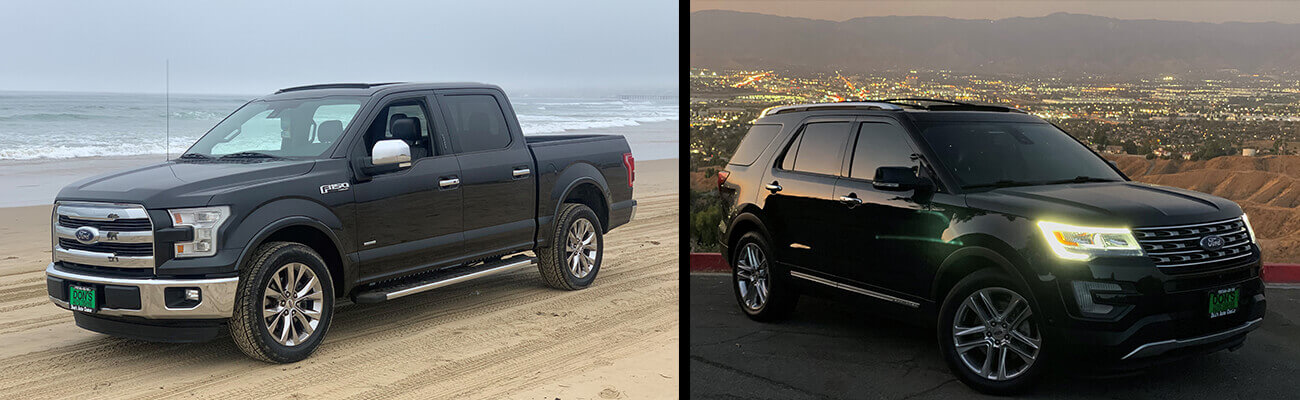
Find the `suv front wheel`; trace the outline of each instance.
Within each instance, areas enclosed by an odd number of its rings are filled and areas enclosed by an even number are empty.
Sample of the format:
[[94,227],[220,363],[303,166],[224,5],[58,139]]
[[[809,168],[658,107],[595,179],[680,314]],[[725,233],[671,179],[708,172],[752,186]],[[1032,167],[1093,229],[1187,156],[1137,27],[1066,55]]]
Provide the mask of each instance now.
[[1039,320],[1025,290],[1003,274],[986,268],[961,280],[949,293],[942,306],[938,323],[938,335],[945,360],[952,371],[966,384],[979,391],[991,394],[1012,394],[1028,389],[1047,366],[1044,360],[1044,342]]

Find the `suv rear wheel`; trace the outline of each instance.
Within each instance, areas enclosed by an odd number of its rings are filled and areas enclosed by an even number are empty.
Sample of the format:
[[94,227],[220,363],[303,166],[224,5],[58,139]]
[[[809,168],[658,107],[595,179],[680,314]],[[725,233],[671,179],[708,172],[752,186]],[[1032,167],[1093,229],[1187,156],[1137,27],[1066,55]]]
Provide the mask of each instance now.
[[785,318],[793,311],[799,295],[788,281],[786,273],[777,270],[767,240],[758,233],[750,232],[743,235],[737,242],[731,261],[734,292],[740,308],[752,319],[759,321],[772,321]]
[[321,343],[331,322],[334,300],[332,280],[324,260],[311,248],[302,244],[287,242],[273,242],[260,246],[254,256],[250,265],[241,273],[233,315],[229,323],[230,333],[237,346],[250,357],[273,363],[289,363],[299,361],[309,356]]
[[1047,366],[1043,359],[1048,352],[1044,351],[1043,334],[1027,291],[998,271],[987,269],[972,274],[961,280],[947,296],[942,306],[938,326],[941,350],[949,367],[961,380],[974,389],[991,394],[1012,394],[1028,389]]

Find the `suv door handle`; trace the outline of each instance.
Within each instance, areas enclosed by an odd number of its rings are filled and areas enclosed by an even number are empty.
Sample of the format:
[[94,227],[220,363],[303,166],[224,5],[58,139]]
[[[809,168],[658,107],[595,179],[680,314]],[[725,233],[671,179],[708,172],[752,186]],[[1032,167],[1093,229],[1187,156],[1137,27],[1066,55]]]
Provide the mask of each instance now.
[[513,171],[513,175],[516,179],[517,178],[528,176],[531,172],[532,171],[528,168],[523,168],[519,169],[514,169]]
[[442,188],[449,188],[454,187],[460,184],[460,180],[458,178],[452,177],[454,178],[442,179],[439,182],[439,186]]
[[839,201],[846,204],[853,206],[854,205],[858,205],[862,203],[862,200],[852,194],[849,196],[843,196],[839,197]]
[[766,183],[765,188],[773,193],[779,192],[780,191],[784,189],[775,181],[773,183],[767,184]]

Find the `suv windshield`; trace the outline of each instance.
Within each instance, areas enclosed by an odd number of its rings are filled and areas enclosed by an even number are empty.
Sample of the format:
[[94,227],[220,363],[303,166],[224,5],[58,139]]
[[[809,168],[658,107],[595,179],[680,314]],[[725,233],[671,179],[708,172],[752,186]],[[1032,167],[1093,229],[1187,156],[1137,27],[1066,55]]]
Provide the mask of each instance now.
[[318,158],[341,137],[344,129],[356,115],[366,98],[351,95],[310,99],[263,101],[253,101],[240,108],[197,141],[182,157],[191,159],[224,158]]
[[1024,186],[1076,182],[1123,181],[1123,177],[1117,173],[1101,158],[1054,126],[1046,123],[1011,122],[970,122],[945,121],[917,123],[921,134],[935,152],[940,161],[956,178],[961,187],[966,189],[991,187]]

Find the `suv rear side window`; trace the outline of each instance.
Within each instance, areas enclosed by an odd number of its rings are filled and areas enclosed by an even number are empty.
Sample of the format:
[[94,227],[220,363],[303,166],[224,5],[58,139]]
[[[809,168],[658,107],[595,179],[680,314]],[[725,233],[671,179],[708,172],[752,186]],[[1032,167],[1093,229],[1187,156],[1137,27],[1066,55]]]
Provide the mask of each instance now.
[[911,155],[915,152],[909,143],[904,130],[897,126],[886,123],[874,123],[868,122],[861,125],[858,132],[851,165],[850,178],[872,180],[878,167],[911,167],[916,163],[911,160]]
[[762,125],[754,125],[742,139],[729,162],[730,164],[746,166],[751,165],[768,146],[780,131],[782,126],[778,124],[775,125],[766,124]]
[[850,122],[826,122],[824,123],[811,123],[804,126],[803,130],[788,149],[782,164],[782,168],[795,171],[831,175],[837,175],[840,171],[850,126]]
[[448,95],[440,100],[449,118],[448,123],[453,140],[457,142],[462,153],[505,148],[509,145],[511,138],[503,111],[493,95]]

